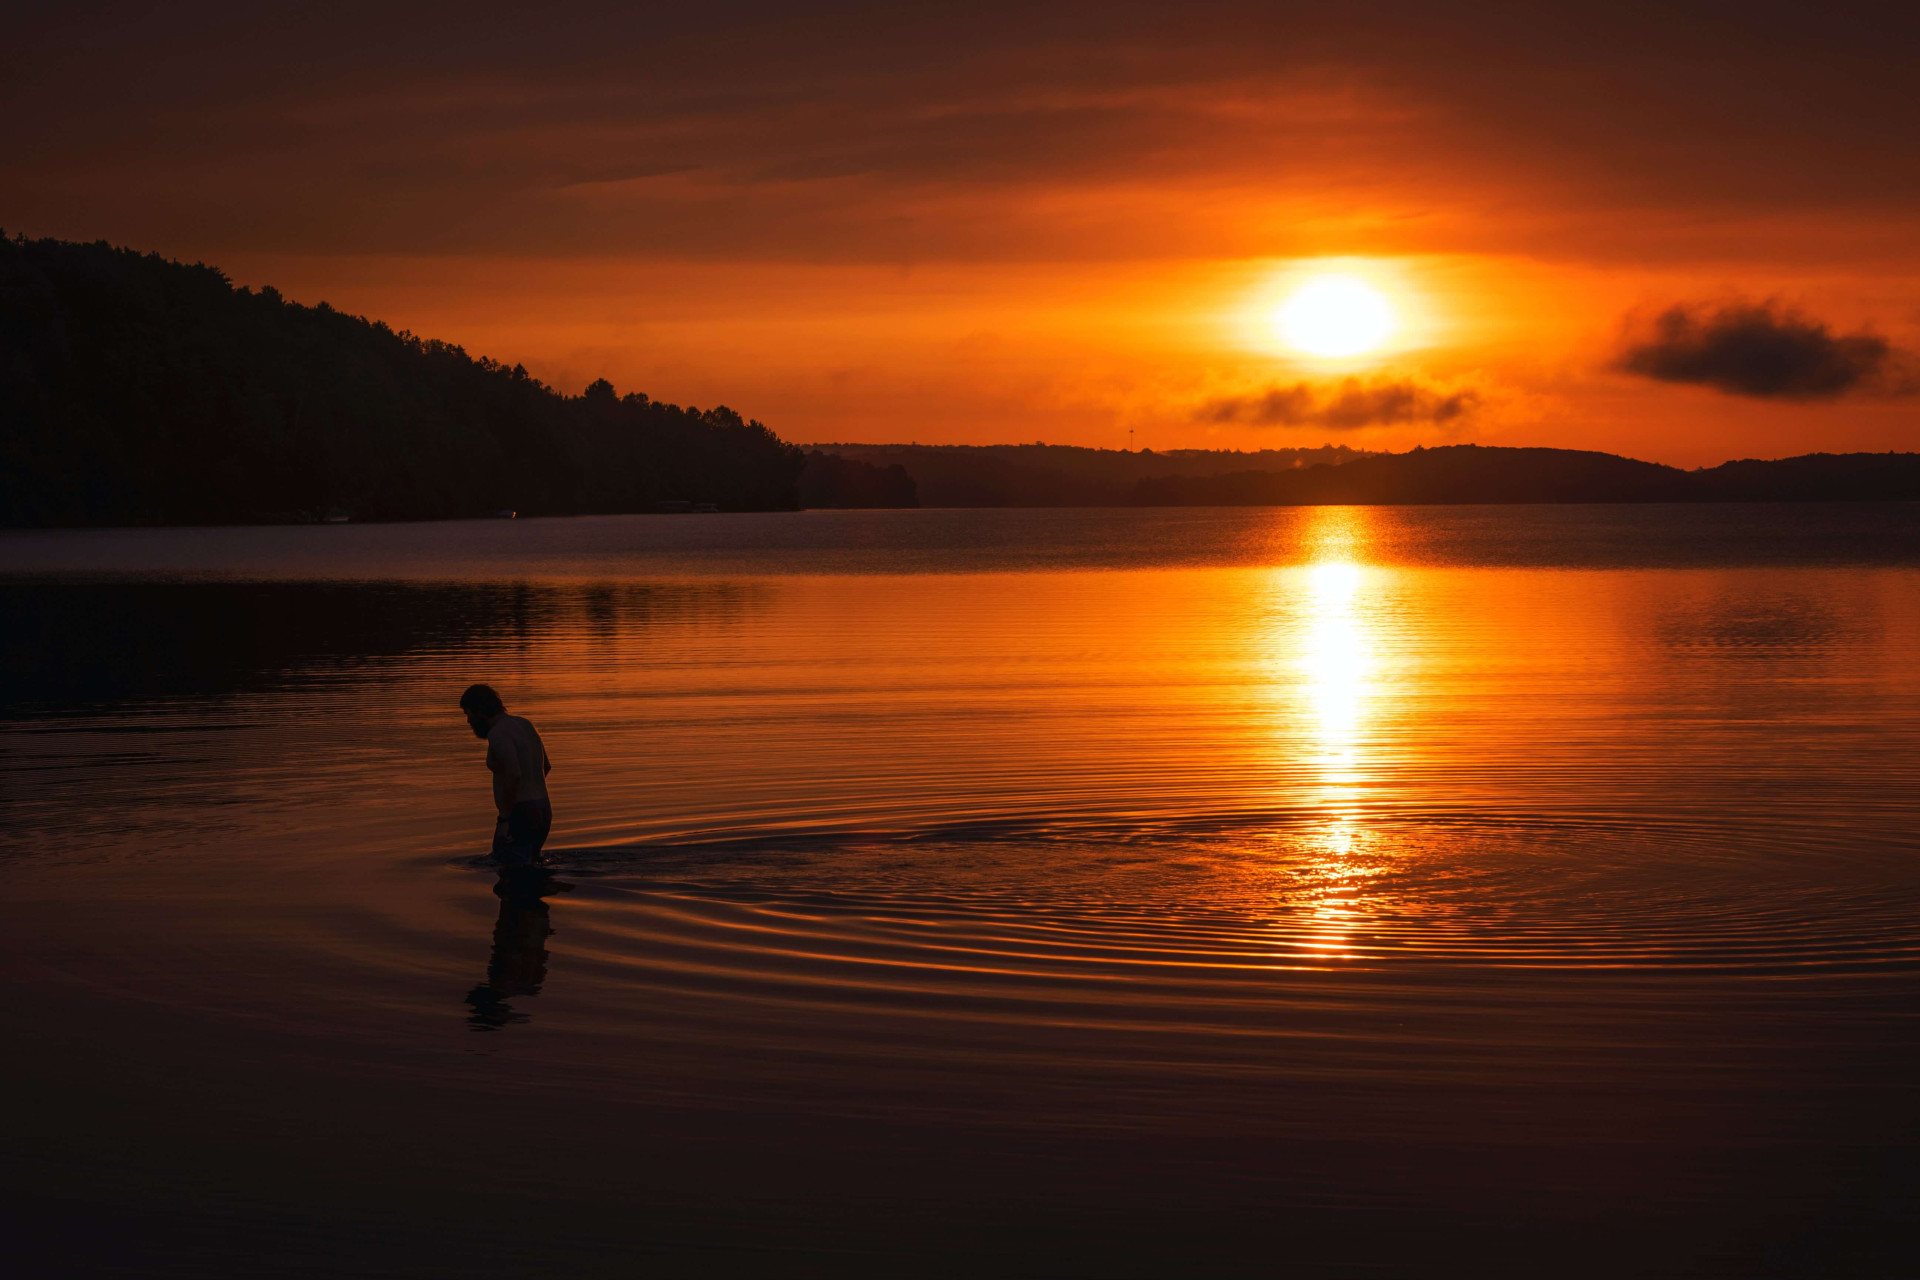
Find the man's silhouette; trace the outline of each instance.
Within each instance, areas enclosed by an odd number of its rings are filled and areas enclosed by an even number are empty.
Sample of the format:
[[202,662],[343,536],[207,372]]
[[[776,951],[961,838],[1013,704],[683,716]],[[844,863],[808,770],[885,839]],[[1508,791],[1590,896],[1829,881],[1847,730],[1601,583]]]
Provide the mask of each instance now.
[[497,817],[492,853],[503,867],[529,866],[538,862],[553,819],[546,781],[552,765],[539,735],[527,719],[509,714],[497,692],[487,684],[474,684],[462,694],[459,703],[475,735],[488,741],[486,763],[493,776],[492,787]]

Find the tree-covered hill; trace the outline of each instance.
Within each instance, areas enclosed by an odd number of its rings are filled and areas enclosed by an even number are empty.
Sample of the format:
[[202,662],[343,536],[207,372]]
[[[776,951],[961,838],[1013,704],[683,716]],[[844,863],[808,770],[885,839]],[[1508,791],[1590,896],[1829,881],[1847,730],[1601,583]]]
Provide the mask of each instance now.
[[293,520],[337,511],[361,520],[479,516],[505,509],[542,514],[639,511],[661,501],[709,502],[731,511],[793,508],[803,452],[731,410],[680,408],[596,383],[580,396],[565,396],[512,367],[338,311],[286,301],[275,290],[235,288],[220,271],[109,246],[0,236],[0,525],[212,523]]
[[1141,480],[1131,496],[1138,505],[1224,505],[1589,503],[1769,501],[1920,501],[1920,453],[1814,455],[1775,460],[1742,460],[1690,471],[1594,451],[1457,445],[1360,458],[1342,465],[1190,477],[1172,476]]
[[1146,480],[1213,476],[1241,472],[1271,473],[1320,465],[1336,465],[1372,455],[1340,445],[1265,449],[1250,452],[1192,449],[1123,451],[1034,442],[1029,444],[964,445],[832,443],[816,446],[832,455],[881,467],[898,467],[911,476],[920,504],[936,507],[997,507],[1120,506],[1132,502],[1135,484]]

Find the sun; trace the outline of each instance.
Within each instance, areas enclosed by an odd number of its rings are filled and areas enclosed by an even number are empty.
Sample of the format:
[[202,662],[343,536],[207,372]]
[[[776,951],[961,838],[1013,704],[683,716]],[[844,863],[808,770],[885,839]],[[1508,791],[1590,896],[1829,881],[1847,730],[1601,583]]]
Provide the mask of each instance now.
[[1384,295],[1360,279],[1347,275],[1320,275],[1305,282],[1281,305],[1273,319],[1283,341],[1294,350],[1321,357],[1348,357],[1378,348],[1395,330],[1395,315]]

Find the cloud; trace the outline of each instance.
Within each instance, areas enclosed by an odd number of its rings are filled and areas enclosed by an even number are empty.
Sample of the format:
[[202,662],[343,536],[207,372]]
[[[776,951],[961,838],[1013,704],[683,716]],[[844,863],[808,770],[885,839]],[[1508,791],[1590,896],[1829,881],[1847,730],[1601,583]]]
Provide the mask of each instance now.
[[1574,252],[1644,263],[1650,253],[1723,257],[1733,226],[1744,244],[1776,245],[1782,227],[1808,227],[1793,252],[1861,261],[1904,245],[1920,195],[1920,99],[1908,85],[1920,7],[1881,6],[1871,23],[1822,20],[1808,5],[1744,5],[1734,41],[1722,22],[1604,0],[1502,6],[1498,21],[1465,0],[1380,0],[1351,6],[1196,0],[1178,13],[1140,0],[977,0],[964,6],[750,0],[680,6],[587,0],[556,6],[338,3],[290,8],[208,0],[169,4],[12,5],[0,65],[0,109],[12,125],[0,192],[9,228],[112,239],[199,256],[247,251],[866,262],[1236,259],[1334,252]]
[[1483,396],[1472,388],[1439,389],[1411,377],[1365,379],[1349,378],[1331,387],[1317,387],[1307,382],[1278,386],[1253,396],[1216,399],[1202,406],[1198,420],[1215,424],[1238,423],[1267,426],[1312,427],[1348,430],[1371,426],[1422,423],[1444,424],[1462,418],[1479,407]]
[[1870,333],[1836,334],[1825,324],[1770,300],[1759,304],[1736,302],[1713,307],[1678,304],[1655,317],[1650,332],[1627,347],[1617,362],[1618,369],[1662,381],[1709,386],[1726,393],[1761,398],[1796,400],[1831,400],[1857,391],[1904,395],[1920,389],[1900,371],[1909,360],[1885,339]]

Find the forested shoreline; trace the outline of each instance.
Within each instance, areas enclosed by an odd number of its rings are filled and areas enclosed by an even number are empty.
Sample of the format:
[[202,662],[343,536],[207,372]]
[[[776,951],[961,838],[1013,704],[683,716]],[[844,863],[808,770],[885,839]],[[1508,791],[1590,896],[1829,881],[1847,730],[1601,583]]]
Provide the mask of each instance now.
[[106,245],[0,237],[0,525],[232,524],[344,517],[388,520],[472,517],[513,510],[526,514],[631,513],[674,501],[714,504],[723,510],[792,509],[804,452],[729,408],[682,408],[597,382],[579,396],[564,395],[515,367],[336,310],[288,302],[276,290],[237,288],[218,270]]
[[1141,480],[1133,489],[1132,504],[1154,506],[1237,505],[1367,505],[1833,501],[1920,501],[1920,453],[1812,454],[1777,460],[1739,460],[1693,471],[1594,451],[1531,447],[1497,447],[1466,444],[1367,456],[1337,466]]
[[1342,445],[1267,448],[1250,451],[1212,449],[1114,450],[1035,442],[993,445],[825,443],[813,446],[826,454],[879,467],[897,468],[913,479],[920,504],[937,507],[1122,506],[1131,504],[1140,482],[1249,472],[1268,473],[1339,464],[1374,455]]
[[0,526],[222,524],[336,519],[403,520],[684,510],[762,511],[817,507],[1383,504],[1920,499],[1920,454],[1856,454],[1741,461],[1691,471],[1591,451],[1463,445],[1379,455],[1337,446],[1253,451],[1119,451],[1043,445],[833,445],[807,452],[728,408],[682,408],[597,381],[578,396],[559,393],[525,371],[328,307],[287,302],[275,289],[235,287],[220,271],[108,245],[0,237]]

